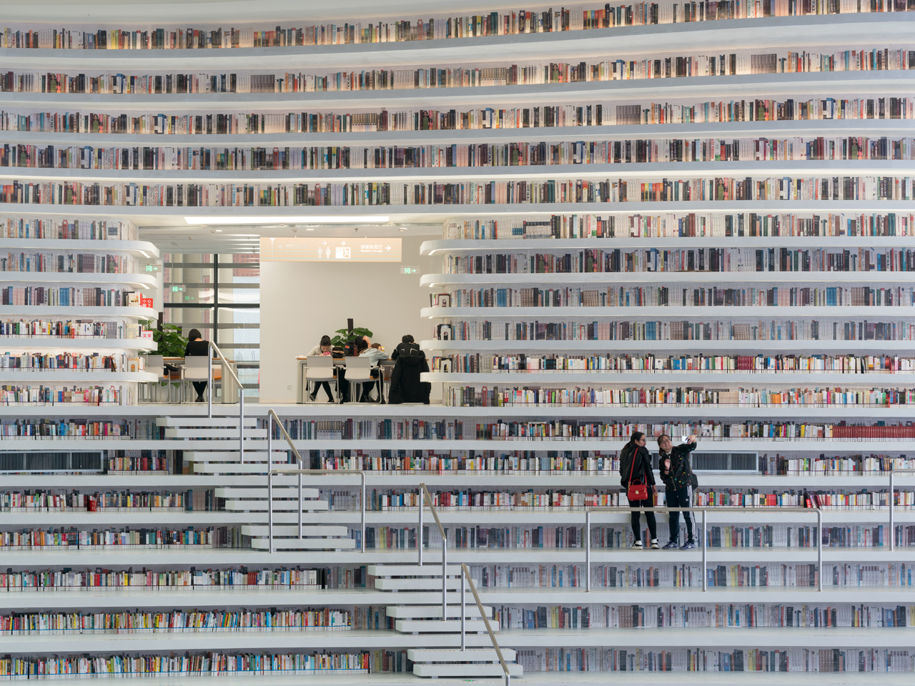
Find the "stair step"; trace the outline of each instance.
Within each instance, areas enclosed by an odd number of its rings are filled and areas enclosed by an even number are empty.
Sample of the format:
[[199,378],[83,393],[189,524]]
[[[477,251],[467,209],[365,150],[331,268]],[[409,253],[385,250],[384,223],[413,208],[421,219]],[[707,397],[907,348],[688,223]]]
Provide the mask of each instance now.
[[[413,672],[415,676],[432,678],[447,677],[463,678],[484,677],[501,677],[505,676],[500,664],[477,663],[433,664],[413,663]],[[511,676],[520,677],[524,674],[521,665],[513,663],[507,665]],[[561,678],[556,682],[561,684]]]
[[[345,538],[349,536],[349,530],[347,526],[329,525],[315,525],[303,524],[303,536],[312,538],[317,537],[336,537]],[[298,537],[298,524],[273,524],[273,537]],[[258,524],[256,525],[242,525],[241,534],[254,537],[267,537],[270,528],[266,525]]]
[[[367,565],[367,573],[372,576],[379,578],[412,577],[434,576],[441,577],[442,567],[441,562],[431,561],[423,565]],[[449,576],[460,576],[461,572],[461,565],[448,564],[446,570]]]
[[[395,624],[395,631],[402,633],[461,633],[461,619],[432,619],[428,620],[418,619],[396,619]],[[467,620],[465,624],[465,632],[481,633],[486,631],[485,623],[481,620]],[[490,620],[491,627],[494,632],[498,631],[498,621]]]
[[[412,579],[388,578],[376,578],[374,584],[376,590],[389,591],[439,591],[443,588],[441,578]],[[460,590],[460,579],[448,579],[447,589],[455,592],[454,598],[460,599],[457,594]]]
[[[176,416],[172,417],[156,417],[156,426],[163,427],[188,428],[191,427],[233,427],[237,428],[239,425],[239,418],[235,416],[201,417],[183,416]],[[256,427],[257,423],[257,417],[245,417],[244,422],[245,427]]]
[[[218,488],[214,490],[215,497],[237,499],[253,499],[266,500],[268,493],[268,488],[253,486],[251,487],[228,487]],[[298,486],[276,486],[272,488],[274,500],[293,500],[299,498]],[[302,499],[313,500],[320,496],[319,489],[302,487]]]
[[[239,433],[238,426],[234,427],[208,428],[181,428],[167,427],[164,432],[166,438],[183,438],[198,439],[205,438],[228,439],[239,439]],[[259,439],[264,440],[267,436],[267,429],[246,428],[244,432],[245,439]]]
[[[237,456],[235,462],[221,462],[217,463],[193,462],[193,472],[200,474],[240,474],[259,475],[261,483],[265,483],[267,466],[266,461],[262,462],[248,461],[246,452],[246,463],[237,463]],[[273,470],[286,470],[293,471],[299,468],[295,465],[273,463]],[[275,477],[275,483],[281,479],[287,480],[292,477]]]
[[[438,605],[407,605],[387,606],[386,616],[397,619],[440,619],[442,615],[442,606]],[[465,612],[465,616],[474,619],[480,619],[480,613],[475,603],[473,603],[471,595],[468,591]],[[460,602],[454,603],[449,597],[449,603],[447,609],[447,618],[460,619]],[[493,611],[491,607],[484,606],[484,610],[491,619]]]
[[[239,450],[223,451],[192,450],[184,452],[184,461],[195,463],[239,463]],[[267,454],[265,450],[248,450],[246,443],[245,458],[245,464],[259,464],[265,470],[267,462]],[[287,454],[283,452],[274,452],[273,465],[279,467],[287,464]]]
[[[442,662],[457,663],[498,663],[498,658],[494,648],[469,648],[465,650],[444,648],[414,648],[407,651],[407,658],[413,662],[430,663]],[[516,650],[507,648],[501,648],[502,654],[506,662],[516,660]]]
[[[302,539],[292,538],[274,538],[273,545],[275,550],[355,550],[355,540],[349,538],[306,538]],[[270,546],[268,538],[252,538],[251,543],[252,548],[259,550],[269,550]]]
[[[233,500],[225,501],[225,509],[234,512],[267,512],[268,506],[266,500]],[[329,507],[327,501],[313,500],[304,500],[300,509],[305,512],[328,511]],[[273,507],[274,512],[296,512],[299,508],[297,502],[287,500],[274,502]]]

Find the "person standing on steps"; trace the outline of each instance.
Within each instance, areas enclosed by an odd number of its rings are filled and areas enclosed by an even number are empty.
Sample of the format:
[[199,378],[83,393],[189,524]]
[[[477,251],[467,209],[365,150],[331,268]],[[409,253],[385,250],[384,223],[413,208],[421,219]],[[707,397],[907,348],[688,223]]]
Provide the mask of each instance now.
[[[698,487],[698,481],[691,468],[689,454],[697,447],[697,440],[695,435],[688,436],[685,443],[673,447],[670,436],[663,434],[657,438],[659,449],[659,470],[661,478],[665,485],[666,507],[691,507],[690,496],[690,488]],[[683,512],[688,541],[679,547],[679,511],[671,511],[669,515],[670,540],[663,549],[692,549],[696,547],[692,517],[689,512]]]
[[[636,508],[651,508],[656,490],[650,455],[646,447],[646,438],[644,432],[634,431],[630,440],[621,450],[619,468],[622,486],[626,491],[630,506],[634,510],[631,514],[631,525],[634,538],[632,549],[643,549],[640,527],[640,513]],[[650,535],[650,548],[659,549],[655,516],[653,511],[646,511],[645,515]]]
[[[189,331],[188,336],[188,341],[185,352],[185,357],[198,356],[206,356],[210,354],[210,347],[209,342],[203,339],[200,331],[195,328]],[[207,381],[192,381],[193,386],[197,394],[196,402],[205,402],[203,395],[207,387]]]

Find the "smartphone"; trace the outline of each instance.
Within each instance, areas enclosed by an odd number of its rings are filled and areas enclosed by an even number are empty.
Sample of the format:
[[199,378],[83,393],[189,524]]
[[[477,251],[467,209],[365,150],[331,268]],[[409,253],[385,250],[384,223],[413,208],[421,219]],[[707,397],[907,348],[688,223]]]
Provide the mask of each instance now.
[[690,436],[685,435],[681,435],[681,443],[686,443],[689,437]]

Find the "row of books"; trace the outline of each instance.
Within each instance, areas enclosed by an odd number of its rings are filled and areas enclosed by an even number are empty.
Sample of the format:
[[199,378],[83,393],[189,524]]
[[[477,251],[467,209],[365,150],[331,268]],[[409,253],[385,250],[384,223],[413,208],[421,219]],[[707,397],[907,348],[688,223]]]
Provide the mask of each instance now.
[[[245,590],[254,588],[307,590],[321,588],[327,577],[320,569],[300,567],[234,568],[158,567],[154,569],[140,568],[111,569],[107,568],[82,569],[72,566],[65,568],[33,569],[0,571],[0,591],[14,592],[32,590],[38,591],[47,589],[62,590],[145,589],[190,590]],[[350,569],[349,576],[342,579],[342,583],[356,584]]]
[[467,88],[695,77],[725,77],[744,75],[826,72],[905,71],[915,65],[915,52],[904,49],[872,48],[853,50],[820,51],[812,50],[757,53],[748,50],[706,55],[698,54],[626,59],[491,66],[470,65],[388,69],[384,68],[343,71],[274,72],[268,73],[204,71],[178,73],[127,73],[111,70],[89,73],[9,71],[0,74],[0,92],[70,94],[150,94],[287,93],[393,90],[439,88]]
[[240,547],[241,535],[232,527],[190,527],[183,529],[151,528],[96,529],[56,528],[46,529],[42,528],[0,531],[0,548],[10,549],[23,548],[28,549],[54,547],[78,549],[100,550],[113,547],[134,546],[157,548],[169,546],[200,546],[209,548],[224,547]]
[[164,451],[138,451],[142,454],[134,455],[121,454],[108,456],[106,464],[108,473],[133,472],[163,472],[170,473],[173,469],[173,457]]
[[83,219],[75,218],[7,216],[0,218],[0,238],[25,239],[66,239],[89,240],[136,240],[138,230],[132,225],[122,221],[107,219]]
[[[705,440],[728,439],[795,439],[799,440],[820,439],[915,439],[915,424],[890,424],[880,421],[875,424],[761,420],[732,421],[700,420],[659,422],[603,420],[599,421],[556,419],[536,421],[504,420],[475,424],[475,436],[477,440],[501,440],[539,438],[575,439],[614,438],[625,441],[637,430],[651,437],[662,435],[674,436],[693,435]],[[355,437],[373,438],[378,436],[370,434],[351,434]],[[457,425],[453,433],[458,434]]]
[[0,149],[0,168],[34,167],[59,169],[243,171],[280,170],[435,168],[480,168],[484,167],[614,164],[727,161],[846,160],[910,160],[914,157],[912,138],[862,137],[825,138],[821,137],[711,139],[707,138],[635,139],[611,141],[527,142],[415,145],[411,146],[283,146],[217,147],[135,146],[129,147],[4,144]]
[[148,421],[123,419],[117,420],[92,420],[71,418],[26,418],[0,423],[0,438],[69,438],[73,437],[86,438],[122,438],[133,437],[158,438],[158,435],[153,436]]
[[[453,288],[450,292],[450,306],[440,308],[439,318],[458,319],[457,324],[443,325],[436,330],[437,338],[446,340],[450,337],[464,338],[465,326],[474,324],[460,321],[460,317],[449,312],[449,308],[501,308],[524,307],[530,308],[573,307],[635,308],[647,306],[783,307],[794,306],[834,307],[839,306],[870,307],[908,307],[915,303],[915,290],[907,286],[886,287],[874,286],[775,286],[771,287],[747,286],[743,287],[651,286],[610,285],[603,289],[575,286],[510,288],[504,287]],[[489,325],[487,338],[497,338],[498,329],[504,327],[504,339],[533,338],[529,323],[508,321],[502,327]],[[566,329],[573,337],[575,326],[592,324],[592,322],[566,325]],[[732,322],[735,334],[750,325]],[[820,323],[817,328],[828,331],[828,324]],[[699,321],[693,325],[704,328],[707,322]],[[611,329],[600,329],[610,331],[617,324],[605,322]],[[714,328],[721,329],[722,323],[716,322]],[[657,280],[662,281],[664,277],[659,274]],[[627,323],[632,328],[638,323]],[[786,281],[791,277],[776,280]]]
[[679,604],[605,605],[582,605],[576,606],[542,605],[531,608],[501,605],[494,608],[494,616],[501,630],[563,629],[670,628],[715,628],[720,627],[761,628],[765,627],[834,628],[906,627],[915,623],[915,607],[902,605],[891,608],[846,604],[835,606],[814,604],[800,606],[745,603],[741,604],[683,605]]
[[224,49],[386,43],[575,31],[626,26],[809,15],[907,11],[907,4],[901,0],[878,0],[864,5],[854,0],[830,0],[800,3],[789,0],[766,0],[749,4],[701,0],[696,2],[579,3],[570,8],[538,10],[496,10],[483,14],[470,14],[332,23],[224,26],[175,26],[152,28],[115,27],[94,29],[30,28],[9,25],[0,30],[0,47],[25,49],[112,50]]
[[451,274],[532,274],[557,273],[688,272],[797,272],[820,271],[912,271],[915,267],[915,251],[902,248],[752,248],[690,248],[670,249],[648,248],[592,248],[571,252],[495,252],[499,247],[493,246],[493,252],[476,255],[449,255],[443,261],[445,272]]
[[[882,454],[830,456],[822,454],[814,457],[804,456],[776,455],[759,455],[760,474],[821,477],[827,475],[841,475],[874,473],[896,471],[908,471],[912,469],[913,463],[906,455],[892,456]],[[875,438],[887,439],[885,435],[880,435],[879,427],[871,427],[876,430]],[[867,428],[863,428],[863,432],[867,432]]]
[[443,394],[446,405],[470,407],[555,406],[597,407],[708,406],[776,407],[783,406],[808,407],[892,407],[915,403],[915,389],[895,388],[835,388],[806,387],[763,389],[738,387],[724,390],[692,387],[641,387],[619,388],[570,387],[566,388],[538,387],[461,386],[448,383]]
[[43,338],[55,338],[75,340],[92,338],[105,339],[134,339],[143,338],[146,330],[142,323],[119,321],[96,321],[85,319],[12,319],[0,319],[0,337]]
[[836,341],[868,341],[915,340],[915,326],[901,321],[843,321],[823,322],[799,314],[796,320],[763,319],[755,321],[741,322],[720,319],[709,321],[660,320],[636,321],[587,321],[531,322],[519,326],[486,320],[478,321],[457,321],[436,327],[436,338],[441,340],[470,341],[523,340],[692,341],[732,340],[737,341],[796,341],[800,344],[831,340]]
[[130,305],[133,292],[120,289],[96,287],[32,286],[6,286],[0,287],[0,305],[27,305],[64,306],[81,307],[85,306],[98,307],[122,307]]
[[30,679],[64,677],[134,677],[158,675],[181,676],[292,674],[329,671],[366,672],[377,670],[379,661],[371,659],[372,653],[367,652],[347,653],[328,652],[318,653],[254,653],[250,652],[234,653],[212,651],[204,653],[171,653],[165,654],[145,653],[78,655],[32,656],[0,655],[0,677]]
[[870,510],[889,507],[890,502],[898,508],[911,508],[915,500],[915,492],[894,489],[892,500],[886,491],[867,489],[860,489],[854,492],[833,492],[822,490],[809,490],[788,489],[778,492],[767,492],[750,489],[745,491],[710,489],[695,492],[695,503],[696,507],[765,507],[769,508],[786,507],[811,507],[823,510]]
[[736,179],[731,177],[672,179],[650,182],[623,179],[585,180],[505,181],[395,184],[384,182],[262,184],[190,183],[152,184],[104,182],[15,182],[0,185],[0,202],[14,204],[91,205],[155,207],[327,206],[433,205],[493,204],[685,202],[708,202],[794,200],[910,200],[915,198],[915,178],[867,175],[857,176],[751,178]]
[[0,369],[33,370],[49,370],[53,369],[90,371],[99,370],[116,371],[126,369],[128,357],[126,353],[115,355],[103,355],[99,353],[43,353],[31,352],[15,353],[5,352],[0,354]]
[[581,104],[451,109],[358,110],[343,112],[328,110],[284,112],[266,111],[209,113],[128,113],[61,111],[15,111],[0,109],[0,130],[30,132],[187,135],[307,133],[512,129],[653,124],[690,124],[726,122],[909,119],[915,118],[915,98],[894,96],[862,97],[803,99],[799,97],[685,101],[614,105],[591,102]]
[[127,511],[148,510],[216,511],[216,499],[211,489],[189,489],[178,491],[150,491],[138,490],[81,492],[75,491],[52,491],[40,489],[31,489],[22,491],[0,491],[0,511],[82,511],[121,510]]
[[780,372],[879,373],[906,373],[915,371],[915,358],[883,355],[780,354],[776,355],[672,355],[664,356],[647,353],[640,355],[629,354],[581,355],[559,354],[505,354],[488,356],[478,353],[432,357],[432,370],[462,373],[484,373],[496,371],[606,371],[619,372],[640,371],[648,373],[657,372],[700,371],[735,372]]
[[94,385],[87,386],[81,385],[57,385],[1,384],[0,389],[0,404],[9,406],[14,405],[39,404],[53,405],[57,404],[106,405],[120,405],[126,400],[127,394],[126,389],[120,385],[110,385],[106,386]]
[[915,214],[900,212],[878,212],[863,214],[850,212],[792,213],[723,212],[719,213],[671,212],[667,213],[634,213],[626,215],[600,215],[577,213],[565,215],[553,215],[547,219],[471,219],[445,222],[444,238],[448,240],[482,240],[599,238],[722,237],[767,237],[906,236],[915,234]]
[[647,648],[643,649],[609,648],[548,648],[540,650],[518,650],[518,660],[526,673],[542,671],[627,673],[638,672],[731,672],[803,673],[878,672],[906,673],[915,669],[915,652],[907,649],[872,648],[829,648],[819,649],[795,647],[774,649],[745,648],[730,650],[707,648]]
[[350,630],[353,626],[353,610],[331,609],[274,609],[254,610],[192,610],[79,612],[35,612],[0,615],[0,630],[6,635],[64,634],[69,632],[114,634],[148,632],[265,631]]
[[136,261],[132,256],[93,253],[27,252],[23,252],[0,254],[0,272],[47,272],[70,273],[128,273],[137,270]]

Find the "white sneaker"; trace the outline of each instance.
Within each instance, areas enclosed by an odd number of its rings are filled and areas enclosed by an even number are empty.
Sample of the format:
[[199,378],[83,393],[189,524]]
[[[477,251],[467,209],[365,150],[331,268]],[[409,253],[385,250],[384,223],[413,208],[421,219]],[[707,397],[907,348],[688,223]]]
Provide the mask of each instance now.
[[634,549],[641,550],[643,549],[643,545],[641,540],[637,540],[632,543],[631,548]]
[[659,543],[657,539],[651,539],[650,546],[651,549],[658,549],[660,548]]

